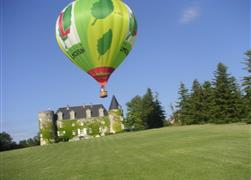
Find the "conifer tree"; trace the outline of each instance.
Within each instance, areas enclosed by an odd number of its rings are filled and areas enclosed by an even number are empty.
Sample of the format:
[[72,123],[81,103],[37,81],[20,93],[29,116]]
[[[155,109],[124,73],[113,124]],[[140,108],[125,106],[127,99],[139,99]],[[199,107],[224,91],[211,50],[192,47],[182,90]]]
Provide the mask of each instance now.
[[241,92],[240,87],[235,77],[231,76],[230,79],[231,98],[232,110],[230,112],[231,123],[232,122],[236,122],[241,121],[242,117],[243,119],[244,109],[244,105]]
[[247,75],[243,77],[242,85],[244,89],[244,95],[245,111],[245,120],[249,123],[251,123],[251,50],[250,50],[245,53],[245,54],[247,58],[244,63],[245,67],[245,70],[247,70]]
[[224,64],[220,63],[217,65],[217,69],[215,73],[215,78],[213,81],[214,88],[215,106],[214,115],[215,113],[215,118],[214,122],[217,123],[227,123],[235,121],[237,121],[240,119],[239,110],[240,112],[239,106],[238,93],[238,89],[237,84],[235,78],[230,76],[231,75],[227,73],[227,68]]
[[152,90],[149,88],[148,88],[145,95],[144,95],[142,99],[143,103],[143,121],[145,124],[145,128],[149,129],[154,128],[158,128],[163,127],[163,125],[165,118],[165,110],[164,112],[162,105],[161,107],[161,103],[158,98],[158,93],[154,98]]
[[214,116],[215,101],[214,94],[214,89],[213,89],[211,84],[210,81],[205,81],[202,86],[202,97],[203,101],[202,106],[202,121],[203,123],[207,123],[214,122],[215,117]]
[[202,89],[200,83],[199,84],[198,80],[194,80],[193,82],[191,95],[191,99],[190,101],[191,105],[190,114],[190,118],[188,118],[192,121],[188,124],[197,124],[202,123],[203,118],[202,109],[203,100],[202,93]]
[[191,109],[190,98],[191,100],[190,95],[188,89],[186,88],[184,83],[181,83],[180,85],[178,95],[179,93],[179,98],[177,104],[177,109],[178,109],[175,113],[175,115],[177,119],[178,123],[185,125],[185,124],[189,124],[190,120],[191,122],[190,115],[190,107]]
[[151,89],[149,87],[143,97],[138,96],[134,97],[131,101],[127,103],[127,117],[125,121],[125,127],[129,130],[140,130],[163,127],[163,125],[165,118],[165,111],[164,111],[160,101],[158,99],[158,94],[154,97]]
[[154,112],[154,99],[152,91],[150,88],[148,88],[145,95],[144,95],[142,99],[143,103],[143,121],[145,125],[146,130],[147,129],[152,128],[153,125],[155,120],[154,120],[153,116]]
[[150,127],[153,128],[159,128],[164,126],[164,122],[166,117],[165,114],[165,112],[162,105],[161,104],[161,103],[158,98],[158,94],[156,94],[154,102],[154,109],[153,118],[154,120]]

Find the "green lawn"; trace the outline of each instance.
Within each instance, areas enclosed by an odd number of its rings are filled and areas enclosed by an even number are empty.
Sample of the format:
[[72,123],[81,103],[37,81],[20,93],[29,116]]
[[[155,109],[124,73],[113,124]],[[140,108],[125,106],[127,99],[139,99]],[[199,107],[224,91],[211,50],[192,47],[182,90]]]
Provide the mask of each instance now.
[[0,153],[1,157],[0,162],[0,180],[20,179],[45,180],[53,179],[68,180],[74,180],[78,179],[85,180],[94,179],[101,180],[105,179],[110,180],[133,179],[148,180],[146,179],[157,180],[188,180],[192,179],[201,180],[251,180],[251,126],[243,124],[232,124],[230,125],[203,125],[176,127],[170,127],[159,129],[129,133],[125,133],[94,139],[77,142],[62,143],[41,147],[36,147],[6,152]]

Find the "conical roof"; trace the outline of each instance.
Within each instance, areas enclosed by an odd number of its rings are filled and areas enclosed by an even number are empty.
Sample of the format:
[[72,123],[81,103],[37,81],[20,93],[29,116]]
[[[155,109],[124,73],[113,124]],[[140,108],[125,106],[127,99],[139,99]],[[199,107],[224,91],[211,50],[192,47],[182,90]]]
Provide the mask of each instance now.
[[118,109],[119,109],[119,104],[115,96],[113,95],[109,109],[109,110]]

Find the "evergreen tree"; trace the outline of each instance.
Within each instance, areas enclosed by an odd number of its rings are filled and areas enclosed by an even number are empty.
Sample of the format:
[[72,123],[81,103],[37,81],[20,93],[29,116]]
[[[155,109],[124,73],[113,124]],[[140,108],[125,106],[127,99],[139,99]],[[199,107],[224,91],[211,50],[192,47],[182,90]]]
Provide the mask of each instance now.
[[155,119],[154,119],[153,115],[154,117],[154,99],[152,91],[150,88],[148,88],[145,95],[144,95],[142,99],[143,103],[143,121],[145,125],[145,127],[146,129],[153,128]]
[[190,102],[191,100],[189,92],[187,88],[186,88],[184,83],[181,83],[180,86],[178,94],[179,94],[179,98],[177,104],[177,108],[178,110],[176,111],[174,116],[176,117],[179,124],[189,124],[191,122],[190,115],[190,110],[191,106]]
[[245,54],[247,58],[244,63],[245,67],[245,70],[247,70],[247,75],[243,77],[242,85],[244,89],[244,95],[245,111],[245,118],[248,123],[251,123],[251,50],[250,50],[245,53]]
[[141,97],[139,96],[135,96],[131,101],[126,104],[127,106],[127,117],[125,121],[125,128],[129,130],[141,130],[145,129],[145,125],[143,121],[143,102]]
[[191,106],[190,113],[190,118],[188,118],[192,121],[188,123],[190,124],[197,124],[202,123],[203,119],[202,109],[203,105],[202,88],[198,80],[194,80],[193,82],[191,95],[190,106]]
[[214,89],[213,89],[211,84],[210,81],[205,81],[202,86],[202,97],[203,101],[202,106],[202,122],[206,123],[213,122],[214,122],[215,117],[214,116],[215,101],[214,94]]
[[165,112],[162,107],[157,95],[153,97],[152,89],[148,88],[145,95],[142,97],[138,96],[134,97],[131,101],[127,103],[127,117],[125,121],[125,127],[129,130],[139,130],[155,128],[163,127],[163,125],[165,118]]
[[217,67],[217,69],[215,73],[215,78],[213,81],[214,88],[215,106],[214,115],[215,113],[215,118],[214,122],[217,123],[227,123],[235,121],[238,121],[240,118],[239,112],[240,110],[238,97],[239,97],[238,93],[239,93],[237,85],[235,78],[230,76],[231,75],[227,73],[227,68],[224,64],[220,63],[219,63]]
[[164,126],[164,122],[166,117],[165,114],[165,112],[161,104],[161,103],[158,98],[158,94],[156,94],[154,102],[154,110],[153,115],[152,117],[154,121],[150,121],[152,122],[151,126],[149,123],[149,127],[152,128],[159,128]]
[[244,103],[243,103],[241,91],[238,83],[237,82],[236,78],[232,76],[231,78],[230,76],[230,84],[231,94],[231,98],[232,110],[230,112],[230,118],[233,120],[230,122],[236,122],[241,121],[242,117],[243,119],[244,109]]

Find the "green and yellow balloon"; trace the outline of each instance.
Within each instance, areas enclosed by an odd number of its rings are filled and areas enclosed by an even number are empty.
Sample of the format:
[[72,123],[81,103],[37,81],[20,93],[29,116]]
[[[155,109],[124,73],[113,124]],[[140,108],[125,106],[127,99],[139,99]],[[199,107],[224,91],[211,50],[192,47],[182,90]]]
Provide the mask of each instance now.
[[106,97],[107,93],[104,89],[110,76],[114,71],[123,61],[132,49],[137,33],[137,25],[135,17],[131,9],[121,0],[76,0],[67,6],[60,14],[57,20],[56,27],[56,39],[61,49],[64,53],[73,63],[93,77],[101,86],[101,93],[100,97]]

